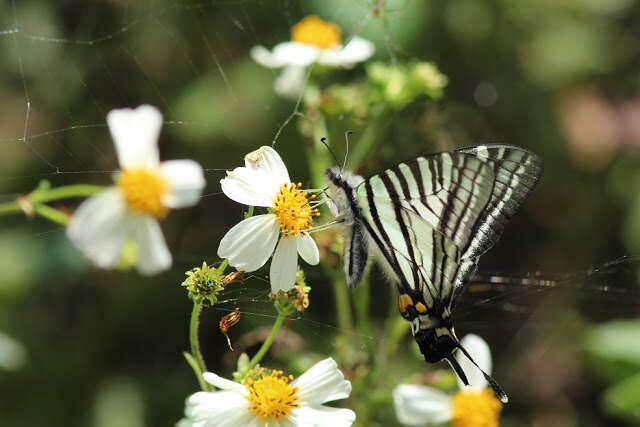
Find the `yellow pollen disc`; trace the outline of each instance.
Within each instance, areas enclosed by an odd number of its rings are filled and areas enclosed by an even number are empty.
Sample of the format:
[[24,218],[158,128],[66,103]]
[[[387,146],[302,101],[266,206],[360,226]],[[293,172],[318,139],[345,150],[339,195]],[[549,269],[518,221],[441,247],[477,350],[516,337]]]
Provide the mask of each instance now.
[[257,380],[248,379],[246,385],[249,395],[245,397],[249,402],[249,409],[260,417],[266,419],[280,420],[288,416],[293,408],[299,407],[298,387],[292,387],[289,383],[293,378],[292,376],[286,377],[282,375],[282,371],[274,371],[269,375],[265,376],[261,373],[261,378]]
[[490,389],[486,389],[480,392],[474,391],[459,391],[453,398],[452,423],[452,427],[498,427],[498,420],[499,414],[502,408],[502,404],[495,398],[493,393]]
[[133,211],[140,214],[149,214],[159,218],[165,218],[170,210],[162,202],[162,198],[169,190],[169,183],[155,171],[140,168],[121,171],[118,186],[122,192],[129,207]]
[[293,26],[291,30],[291,37],[292,41],[315,46],[321,49],[328,49],[339,45],[341,41],[341,30],[337,25],[324,21],[315,15],[309,15],[301,21]]
[[310,228],[314,217],[319,215],[318,209],[312,208],[309,204],[309,200],[315,198],[315,195],[308,196],[306,191],[300,190],[301,183],[295,184],[289,183],[281,186],[273,203],[273,208],[276,215],[280,230],[284,233],[283,237],[298,236],[300,232]]

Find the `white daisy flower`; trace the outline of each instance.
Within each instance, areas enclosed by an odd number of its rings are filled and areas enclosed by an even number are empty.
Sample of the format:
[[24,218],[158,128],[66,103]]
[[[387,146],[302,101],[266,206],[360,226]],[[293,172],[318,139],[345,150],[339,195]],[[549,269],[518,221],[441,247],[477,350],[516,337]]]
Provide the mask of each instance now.
[[249,53],[254,60],[264,66],[271,68],[284,68],[283,72],[274,83],[274,87],[277,93],[286,97],[295,98],[300,94],[304,81],[304,69],[313,63],[317,63],[331,67],[340,67],[349,68],[371,57],[375,49],[375,45],[368,40],[355,36],[351,38],[345,46],[341,45],[341,30],[337,25],[324,21],[315,15],[311,15],[294,25],[291,30],[291,41],[279,43],[270,51],[263,46],[254,46]]
[[234,201],[247,205],[269,208],[269,213],[250,217],[239,223],[228,231],[221,241],[217,252],[219,257],[227,259],[232,267],[249,272],[257,270],[264,265],[275,249],[270,269],[271,292],[288,291],[293,287],[296,275],[298,254],[309,264],[314,265],[319,262],[319,249],[308,232],[312,225],[313,217],[319,215],[318,210],[311,207],[309,201],[316,197],[301,189],[301,183],[295,184],[290,181],[286,166],[276,151],[272,147],[264,146],[245,156],[245,167],[239,167],[227,173],[227,177],[220,181],[223,192]]
[[257,379],[248,379],[242,384],[222,378],[210,372],[203,374],[204,380],[221,390],[212,392],[198,392],[187,398],[185,414],[192,423],[193,427],[286,427],[300,426],[311,427],[334,427],[351,426],[356,417],[352,410],[327,406],[324,403],[348,397],[351,391],[351,383],[345,379],[332,358],[328,358],[317,363],[298,378],[283,376],[282,371],[274,371],[269,374],[261,373]]
[[85,200],[76,210],[67,229],[67,236],[85,255],[101,268],[112,268],[120,261],[124,245],[131,241],[135,242],[137,250],[137,269],[141,274],[150,275],[166,270],[171,266],[172,259],[157,219],[165,218],[171,209],[193,206],[198,202],[205,183],[203,171],[200,165],[192,160],[178,160],[159,162],[158,140],[163,120],[161,113],[153,106],[144,105],[134,109],[119,109],[110,111],[107,116],[107,123],[114,142],[121,170],[116,178],[116,185]]
[[[496,398],[491,388],[487,388],[488,384],[480,370],[467,359],[456,353],[456,359],[466,374],[470,385],[466,386],[458,379],[459,392],[452,396],[432,387],[422,385],[400,384],[393,391],[393,396],[396,415],[401,424],[411,426],[434,426],[449,422],[455,427],[497,427],[499,414],[502,408],[500,401]],[[490,374],[492,366],[490,349],[485,341],[479,336],[471,334],[462,339],[461,344],[476,361],[481,369]]]

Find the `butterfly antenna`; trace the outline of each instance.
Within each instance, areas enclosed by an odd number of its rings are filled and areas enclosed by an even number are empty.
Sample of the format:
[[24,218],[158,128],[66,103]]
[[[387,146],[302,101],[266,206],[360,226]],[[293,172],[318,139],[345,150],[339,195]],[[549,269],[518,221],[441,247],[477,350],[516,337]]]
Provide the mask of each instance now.
[[346,149],[344,158],[341,170],[341,172],[343,172],[346,166],[346,162],[348,157],[349,149],[349,135],[353,134],[354,132],[349,130],[345,132]]
[[334,160],[336,165],[339,163],[335,154],[328,144],[326,142],[327,137],[323,137],[320,139],[323,145],[327,148]]
[[[471,356],[462,345],[458,342],[456,342],[456,346],[482,373],[486,381],[489,383],[493,390],[495,395],[501,402],[506,404],[508,401],[508,397],[504,391],[498,383],[494,379],[481,369]],[[469,385],[466,377],[462,369],[458,363],[455,359],[452,354],[447,355],[447,359],[462,381],[465,385]]]

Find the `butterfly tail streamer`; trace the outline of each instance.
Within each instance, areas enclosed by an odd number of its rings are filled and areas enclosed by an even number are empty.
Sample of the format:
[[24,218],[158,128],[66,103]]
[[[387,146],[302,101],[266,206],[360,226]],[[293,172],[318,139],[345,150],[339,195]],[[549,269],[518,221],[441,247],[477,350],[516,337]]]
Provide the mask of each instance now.
[[[497,399],[501,401],[504,405],[509,401],[508,397],[500,385],[489,375],[485,371],[481,369],[475,361],[463,346],[458,342],[456,342],[456,346],[482,373],[485,379],[489,384],[492,388]],[[462,370],[456,360],[455,365],[451,362],[456,359],[451,355],[447,359],[461,379],[465,385],[468,385],[468,381],[465,376],[460,376],[459,371],[462,372]],[[456,364],[458,369],[455,368]]]
[[468,380],[464,371],[453,355],[454,354],[450,353],[446,357],[447,362],[449,363],[451,367],[459,378],[464,384],[468,386],[469,384]]

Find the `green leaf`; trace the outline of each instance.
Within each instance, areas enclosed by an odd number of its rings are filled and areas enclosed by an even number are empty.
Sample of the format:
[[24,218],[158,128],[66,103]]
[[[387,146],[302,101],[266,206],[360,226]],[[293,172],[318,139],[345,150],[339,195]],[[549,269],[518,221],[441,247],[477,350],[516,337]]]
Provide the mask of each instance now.
[[604,409],[611,415],[628,419],[630,421],[636,423],[640,422],[640,392],[640,373],[639,373],[608,388],[603,397]]
[[612,382],[619,381],[640,372],[640,327],[640,320],[616,320],[591,328],[586,334],[583,341],[583,346],[587,354],[589,362],[595,372]]

